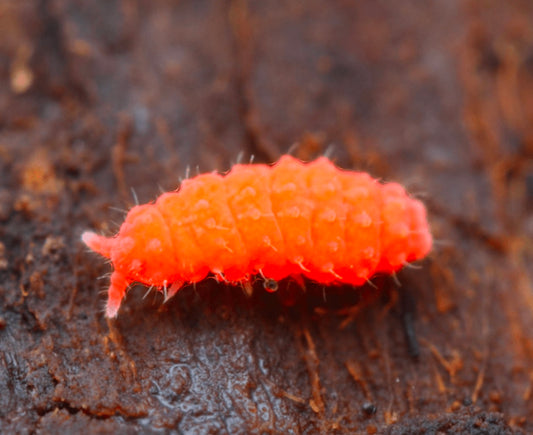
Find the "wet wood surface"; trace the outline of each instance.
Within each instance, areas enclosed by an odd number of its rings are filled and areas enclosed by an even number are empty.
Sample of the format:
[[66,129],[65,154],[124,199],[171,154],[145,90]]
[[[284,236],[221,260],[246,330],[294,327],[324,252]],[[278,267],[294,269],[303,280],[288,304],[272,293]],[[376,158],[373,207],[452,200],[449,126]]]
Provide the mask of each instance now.
[[[0,430],[4,432],[123,433],[169,431],[180,433],[493,433],[533,432],[533,378],[533,2],[522,1],[347,2],[251,1],[5,0],[0,3],[0,341]],[[79,236],[86,228],[113,235],[137,195],[140,202],[152,201],[163,190],[174,190],[188,171],[227,171],[237,159],[273,162],[295,144],[292,154],[307,160],[328,152],[340,167],[367,171],[377,178],[400,181],[427,204],[436,244],[429,258],[399,276],[401,287],[385,277],[374,280],[378,289],[324,288],[311,284],[305,292],[289,282],[270,295],[258,283],[251,299],[238,289],[209,280],[185,289],[164,306],[161,295],[139,286],[131,289],[116,321],[106,321],[103,311],[109,266],[82,246]]]

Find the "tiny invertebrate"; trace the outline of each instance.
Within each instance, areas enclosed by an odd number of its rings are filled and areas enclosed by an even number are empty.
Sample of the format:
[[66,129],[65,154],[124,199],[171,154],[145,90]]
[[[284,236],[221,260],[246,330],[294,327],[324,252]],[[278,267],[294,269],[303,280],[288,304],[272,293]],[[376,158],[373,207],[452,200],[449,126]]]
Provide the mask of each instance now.
[[377,410],[377,408],[375,404],[371,402],[366,402],[361,406],[362,410],[365,414],[369,416],[375,414]]
[[258,164],[237,164],[225,175],[207,173],[185,180],[177,191],[162,194],[154,203],[132,207],[116,236],[108,238],[87,231],[81,238],[91,249],[110,259],[114,267],[108,292],[106,316],[115,317],[128,287],[133,281],[156,287],[169,299],[185,284],[201,281],[211,272],[218,279],[237,284],[245,284],[257,273],[265,279],[265,289],[275,292],[278,280],[292,276],[301,281],[302,276],[323,284],[341,284],[362,285],[377,273],[394,273],[408,263],[425,257],[431,249],[432,243],[424,205],[408,195],[402,186],[396,183],[380,183],[365,173],[341,170],[324,156],[306,164],[286,154],[273,166]]

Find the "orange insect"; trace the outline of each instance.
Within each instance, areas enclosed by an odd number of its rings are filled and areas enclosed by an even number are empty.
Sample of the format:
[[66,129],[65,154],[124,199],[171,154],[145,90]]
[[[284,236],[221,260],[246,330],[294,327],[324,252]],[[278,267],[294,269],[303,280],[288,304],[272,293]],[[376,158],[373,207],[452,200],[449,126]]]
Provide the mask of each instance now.
[[431,250],[432,242],[424,205],[419,201],[408,196],[403,187],[395,183],[381,184],[365,173],[340,170],[324,156],[306,164],[286,154],[273,166],[254,164],[237,164],[225,176],[209,172],[184,181],[177,191],[162,194],[154,203],[132,207],[115,238],[107,238],[88,231],[81,238],[91,249],[110,259],[114,267],[108,292],[106,316],[115,317],[128,287],[133,281],[156,287],[165,293],[165,300],[173,296],[184,284],[201,281],[210,273],[231,283],[248,283],[252,275],[259,274],[271,283],[289,276],[308,278],[324,284],[340,283],[362,285],[378,272],[393,273],[408,263],[423,258]]

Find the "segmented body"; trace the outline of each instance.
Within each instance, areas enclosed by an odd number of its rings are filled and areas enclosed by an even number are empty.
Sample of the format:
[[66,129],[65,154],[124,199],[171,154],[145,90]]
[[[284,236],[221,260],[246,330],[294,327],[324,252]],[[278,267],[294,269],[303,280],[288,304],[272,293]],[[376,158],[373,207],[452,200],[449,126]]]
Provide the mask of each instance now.
[[424,205],[419,201],[408,196],[403,187],[395,183],[381,184],[365,173],[346,171],[336,168],[325,156],[306,164],[290,156],[284,156],[274,165],[235,165],[225,176],[209,172],[184,181],[178,191],[163,194],[154,203],[132,207],[115,238],[107,238],[86,231],[81,238],[91,249],[111,259],[114,268],[108,293],[107,316],[115,317],[129,283],[138,282],[164,289],[170,298],[184,283],[199,282],[210,272],[234,283],[247,282],[254,273],[273,280],[300,275],[324,284],[341,283],[360,285],[379,272],[393,273],[409,262],[422,258],[430,251],[432,243]]

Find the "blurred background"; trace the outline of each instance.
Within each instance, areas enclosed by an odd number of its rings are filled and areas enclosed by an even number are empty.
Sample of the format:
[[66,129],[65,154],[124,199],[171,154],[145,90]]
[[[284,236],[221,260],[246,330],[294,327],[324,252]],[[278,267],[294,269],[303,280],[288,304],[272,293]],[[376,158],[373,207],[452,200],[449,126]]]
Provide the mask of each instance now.
[[[179,433],[419,433],[433,430],[468,433],[533,432],[533,296],[533,2],[464,0],[422,2],[344,1],[64,0],[0,0],[0,389],[0,431],[7,432],[122,433],[168,431]],[[144,299],[145,288],[132,288],[117,321],[107,322],[102,313],[109,266],[85,250],[78,237],[85,228],[113,235],[133,201],[132,188],[141,202],[152,201],[163,190],[174,190],[187,172],[227,171],[238,159],[272,163],[289,150],[305,161],[327,153],[340,167],[367,171],[379,179],[399,181],[427,204],[436,244],[431,257],[400,276],[401,288],[379,278],[376,289],[311,288],[306,293],[287,284],[272,296],[259,287],[250,300],[238,289],[208,280],[182,292],[167,306],[156,293]],[[406,322],[413,327],[419,342],[419,358],[413,358],[404,331]]]

